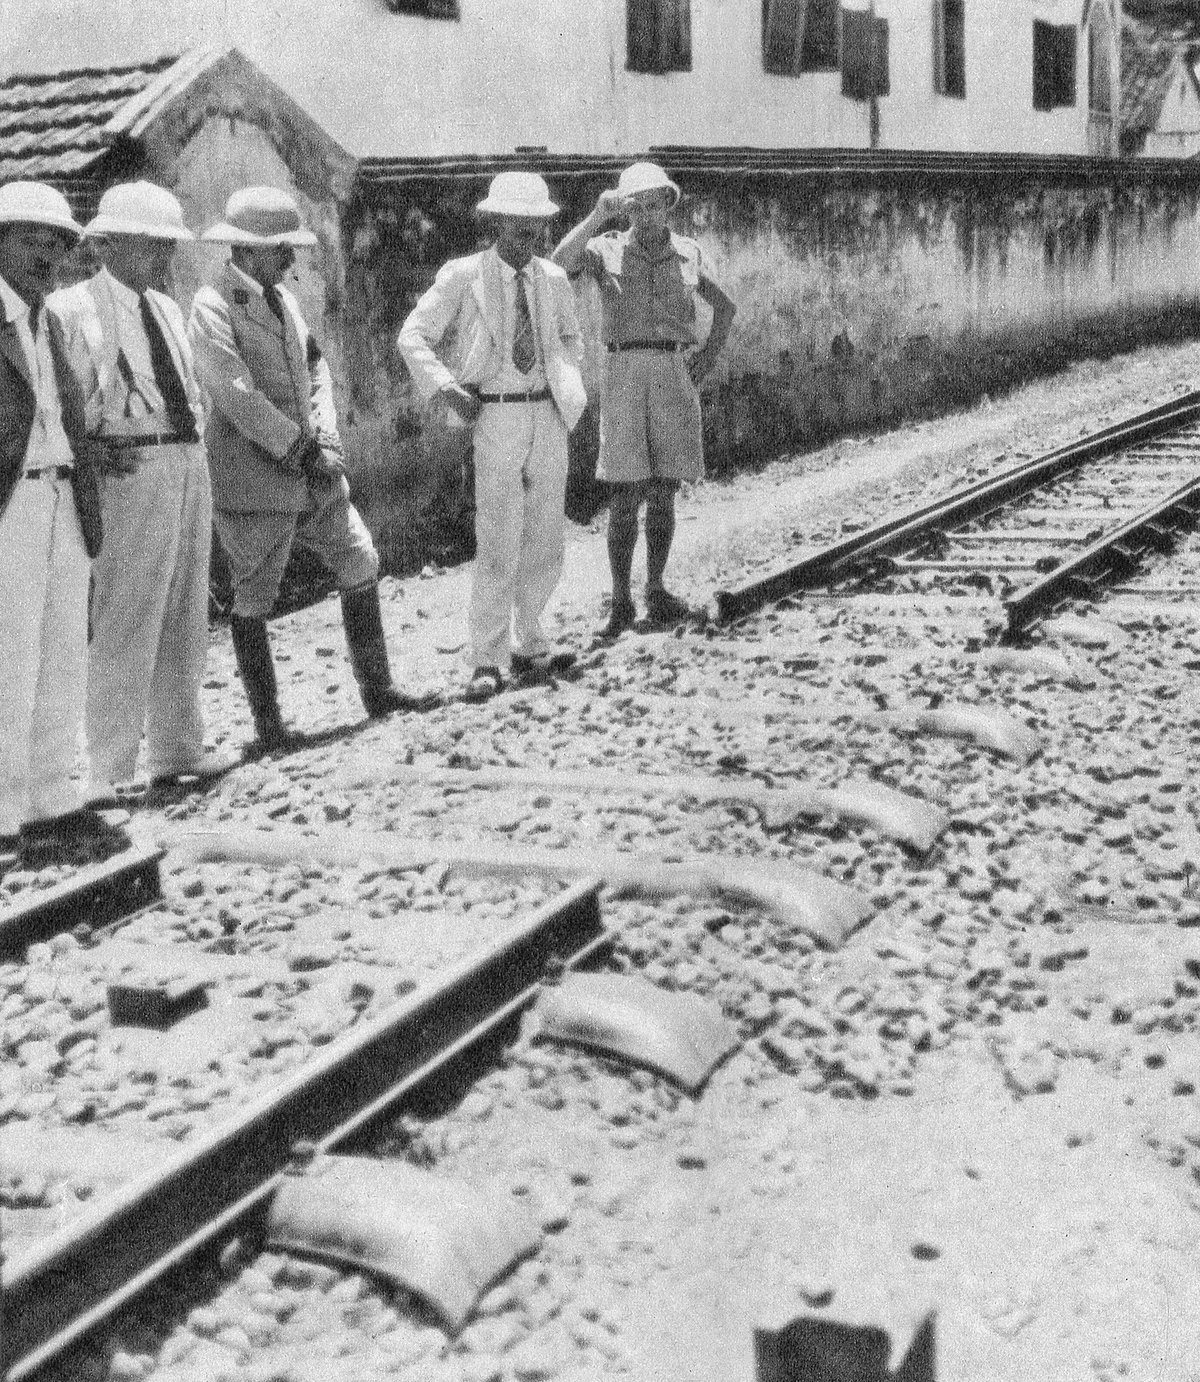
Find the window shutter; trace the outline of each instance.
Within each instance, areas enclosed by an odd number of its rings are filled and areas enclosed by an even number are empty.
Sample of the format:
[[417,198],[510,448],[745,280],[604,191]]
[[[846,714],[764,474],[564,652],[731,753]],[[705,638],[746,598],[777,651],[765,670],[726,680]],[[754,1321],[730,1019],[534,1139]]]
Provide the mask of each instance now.
[[800,73],[806,14],[805,0],[763,0],[763,65],[766,72],[778,75],[796,75]]
[[1076,32],[1073,26],[1056,26],[1055,46],[1056,50],[1057,105],[1072,106],[1076,103]]
[[690,27],[690,0],[627,0],[627,68],[633,72],[658,73],[691,69]]
[[850,99],[865,100],[888,94],[890,89],[888,51],[888,21],[873,17],[869,12],[845,9],[842,13],[842,41],[841,46],[842,94]]
[[1033,42],[1033,104],[1035,109],[1048,111],[1058,106],[1074,106],[1076,98],[1075,67],[1076,63],[1076,34],[1073,26],[1057,26],[1034,19]]
[[805,7],[805,20],[800,45],[800,69],[805,72],[823,70],[836,71],[839,66],[839,0],[807,0]]
[[941,85],[936,88],[941,94],[957,98],[965,98],[966,92],[965,67],[965,0],[937,0],[935,10],[941,35],[941,43],[939,48]]

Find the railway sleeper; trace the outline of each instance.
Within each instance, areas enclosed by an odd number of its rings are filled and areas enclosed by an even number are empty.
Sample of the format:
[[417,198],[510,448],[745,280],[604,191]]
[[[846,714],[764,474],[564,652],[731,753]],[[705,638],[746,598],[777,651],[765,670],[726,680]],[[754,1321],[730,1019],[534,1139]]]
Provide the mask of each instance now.
[[488,1191],[455,1177],[417,1168],[403,1161],[341,1155],[315,1157],[302,1172],[289,1171],[272,1199],[265,1228],[268,1248],[325,1260],[380,1277],[409,1289],[433,1307],[452,1335],[460,1331],[488,1287],[519,1261],[538,1251],[543,1230],[531,1211],[501,1189]]
[[563,771],[484,766],[472,769],[388,764],[382,767],[372,763],[345,767],[336,778],[340,788],[354,790],[397,782],[440,783],[467,789],[524,789],[573,795],[603,793],[689,799],[699,802],[744,803],[759,813],[767,829],[781,829],[803,820],[831,818],[846,824],[869,828],[922,854],[930,850],[948,825],[946,814],[925,800],[872,781],[852,779],[827,789],[780,776],[769,787],[755,781],[723,779],[699,775],[639,776],[598,768]]
[[600,877],[616,896],[660,897],[681,895],[726,897],[764,908],[787,930],[808,936],[825,948],[836,949],[871,917],[873,906],[857,890],[823,875],[778,861],[750,861],[737,857],[708,857],[667,861],[656,855],[582,849],[540,849],[489,844],[410,839],[393,833],[329,832],[318,838],[296,830],[179,832],[173,843],[180,856],[194,863],[223,860],[271,865],[314,862],[410,868],[439,864],[463,876],[540,876],[564,880]]
[[597,973],[572,973],[545,987],[533,1010],[530,1037],[579,1046],[658,1071],[692,1095],[698,1094],[715,1067],[740,1045],[737,1031],[715,1005],[693,994],[666,992],[638,976]]

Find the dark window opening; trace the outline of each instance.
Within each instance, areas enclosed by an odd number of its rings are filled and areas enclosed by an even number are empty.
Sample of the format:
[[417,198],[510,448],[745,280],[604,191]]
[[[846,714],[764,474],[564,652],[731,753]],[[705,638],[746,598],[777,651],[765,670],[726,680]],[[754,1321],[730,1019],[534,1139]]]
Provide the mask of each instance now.
[[1075,102],[1076,31],[1072,25],[1054,25],[1038,20],[1033,20],[1033,105],[1035,109],[1046,111],[1062,106],[1073,106]]
[[458,20],[460,16],[458,0],[386,0],[388,8],[394,12],[434,19],[445,19]]
[[633,72],[662,73],[691,70],[691,45],[690,0],[627,0],[627,68]]
[[889,61],[888,22],[867,12],[847,9],[842,12],[841,32],[842,44],[842,94],[854,100],[867,100],[889,94]]
[[839,5],[837,0],[807,0],[805,25],[802,39],[800,61],[802,71],[838,70],[839,64]]
[[934,89],[938,94],[958,98],[966,98],[965,50],[965,0],[934,0]]

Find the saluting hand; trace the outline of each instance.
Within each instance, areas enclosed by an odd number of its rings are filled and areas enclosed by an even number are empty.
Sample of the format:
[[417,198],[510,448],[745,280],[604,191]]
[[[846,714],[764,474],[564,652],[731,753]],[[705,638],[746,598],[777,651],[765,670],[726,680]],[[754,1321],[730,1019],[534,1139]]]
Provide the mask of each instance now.
[[620,217],[623,213],[623,197],[614,189],[606,189],[599,194],[593,213],[594,220],[599,224],[605,224]]

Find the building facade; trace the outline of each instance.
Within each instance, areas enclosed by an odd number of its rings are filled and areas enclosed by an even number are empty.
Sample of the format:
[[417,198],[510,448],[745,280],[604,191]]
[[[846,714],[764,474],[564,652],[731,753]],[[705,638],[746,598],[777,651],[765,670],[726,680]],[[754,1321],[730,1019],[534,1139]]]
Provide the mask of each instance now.
[[1103,109],[1111,102],[1116,0],[881,0],[338,0],[292,0],[268,7],[255,0],[194,0],[187,6],[165,7],[160,0],[25,0],[10,7],[0,42],[0,70],[112,65],[197,45],[235,46],[356,158],[504,153],[526,146],[562,153],[634,153],[653,146],[928,149],[1049,154],[1107,152]]

